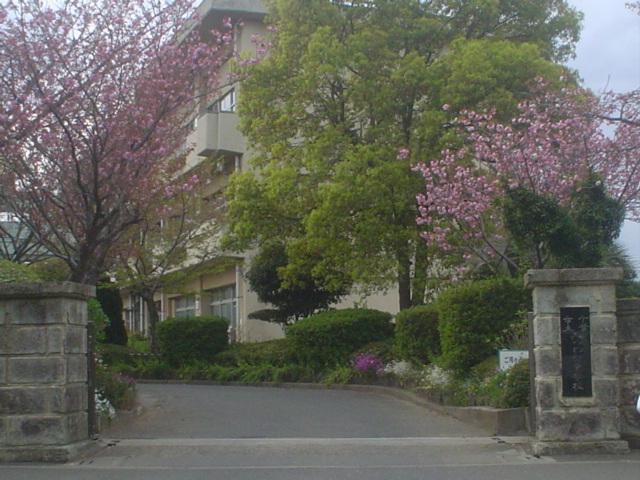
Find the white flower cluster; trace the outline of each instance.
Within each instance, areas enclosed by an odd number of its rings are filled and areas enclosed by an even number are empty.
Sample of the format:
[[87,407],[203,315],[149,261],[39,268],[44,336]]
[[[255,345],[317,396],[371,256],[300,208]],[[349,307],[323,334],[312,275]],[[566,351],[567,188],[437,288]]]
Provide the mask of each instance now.
[[424,368],[420,382],[420,385],[425,387],[436,386],[442,386],[448,384],[451,380],[449,372],[437,366],[432,364]]
[[110,420],[114,419],[116,415],[116,411],[110,401],[106,398],[102,392],[96,390],[95,395],[95,399],[96,411],[99,416]]
[[405,361],[395,361],[395,360],[385,365],[384,370],[384,374],[392,374],[401,377],[406,375],[412,370],[412,366],[409,362]]

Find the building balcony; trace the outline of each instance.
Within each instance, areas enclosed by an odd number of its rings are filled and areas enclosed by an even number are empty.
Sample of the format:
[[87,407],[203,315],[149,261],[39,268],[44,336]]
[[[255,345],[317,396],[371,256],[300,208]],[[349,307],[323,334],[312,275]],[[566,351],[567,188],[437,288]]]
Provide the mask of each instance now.
[[238,117],[235,113],[229,112],[222,112],[218,113],[205,113],[198,118],[196,127],[193,138],[195,144],[194,153],[199,156],[206,157],[217,154],[242,154],[245,150],[245,141],[243,136],[238,130]]

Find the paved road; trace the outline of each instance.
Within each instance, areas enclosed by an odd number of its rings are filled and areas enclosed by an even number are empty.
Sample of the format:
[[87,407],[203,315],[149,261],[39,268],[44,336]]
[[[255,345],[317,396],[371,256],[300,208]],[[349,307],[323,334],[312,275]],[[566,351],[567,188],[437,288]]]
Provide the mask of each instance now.
[[536,458],[526,453],[526,439],[489,437],[476,429],[403,401],[377,394],[348,391],[169,385],[140,385],[140,397],[145,407],[142,415],[124,418],[105,434],[110,437],[106,447],[94,454],[71,464],[59,466],[24,465],[0,466],[0,480],[198,480],[202,479],[239,480],[347,479],[380,480],[456,479],[485,480],[513,479],[524,480],[600,480],[604,478],[639,480],[640,452],[621,457],[596,457]]

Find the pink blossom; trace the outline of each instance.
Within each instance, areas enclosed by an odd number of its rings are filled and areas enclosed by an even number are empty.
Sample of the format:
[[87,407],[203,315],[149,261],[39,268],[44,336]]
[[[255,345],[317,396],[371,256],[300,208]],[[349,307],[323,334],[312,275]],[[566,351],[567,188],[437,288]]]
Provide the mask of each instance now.
[[410,150],[404,147],[398,149],[397,155],[397,159],[400,160],[404,160],[408,158],[410,154]]
[[[198,21],[191,0],[133,0],[126,2],[111,0],[78,0],[50,3],[51,7],[44,7],[41,1],[4,2],[1,8],[0,43],[3,47],[3,81],[0,87],[0,102],[6,109],[0,123],[1,200],[14,210],[50,251],[66,260],[73,270],[72,280],[94,282],[98,271],[106,265],[118,241],[174,188],[171,184],[184,164],[185,125],[200,98],[216,98],[220,66],[233,54],[228,47],[203,40],[198,29],[186,30],[185,26]],[[223,28],[232,29],[231,20],[226,19]],[[216,34],[221,40],[229,31]]]
[[[557,94],[548,90],[542,80],[536,80],[536,97],[518,104],[519,114],[508,124],[496,120],[493,112],[462,111],[454,121],[468,141],[464,146],[455,150],[444,149],[438,158],[413,166],[425,179],[425,191],[416,196],[418,210],[417,225],[430,227],[421,233],[426,242],[447,251],[462,249],[468,259],[471,255],[486,260],[501,254],[495,242],[502,230],[496,200],[504,194],[503,185],[513,188],[520,186],[542,195],[554,198],[565,205],[575,185],[592,170],[600,175],[609,193],[625,205],[629,219],[640,220],[640,90],[621,95],[608,93],[598,100],[589,98],[583,91],[566,88]],[[605,136],[605,125],[614,134]]]

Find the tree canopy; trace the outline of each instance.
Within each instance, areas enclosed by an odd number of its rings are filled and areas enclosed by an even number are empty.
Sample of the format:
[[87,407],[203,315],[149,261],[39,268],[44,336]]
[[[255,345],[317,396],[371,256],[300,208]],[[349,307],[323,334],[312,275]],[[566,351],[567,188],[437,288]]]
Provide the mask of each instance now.
[[176,174],[184,163],[186,128],[198,100],[214,93],[220,66],[231,51],[224,46],[230,41],[230,22],[225,22],[221,32],[202,32],[197,28],[187,29],[197,21],[191,1],[133,0],[125,2],[112,0],[65,0],[57,2],[43,2],[36,0],[17,0],[0,3],[0,98],[3,108],[0,119],[0,200],[37,239],[50,254],[65,261],[71,270],[71,280],[95,284],[118,240],[151,209],[158,208],[154,195],[176,180]]
[[372,289],[398,285],[401,309],[423,302],[429,251],[418,236],[415,195],[421,188],[420,176],[411,171],[410,164],[431,156],[456,135],[450,127],[454,109],[496,106],[505,118],[514,113],[517,102],[529,95],[528,84],[535,76],[558,78],[564,69],[551,62],[571,55],[579,31],[580,15],[563,1],[453,1],[383,0],[354,2],[277,0],[270,3],[270,17],[275,33],[268,57],[250,68],[239,98],[240,125],[255,152],[251,161],[257,169],[236,174],[227,190],[230,227],[227,242],[239,250],[274,238],[285,242],[289,264],[284,272],[293,276],[309,252],[322,252],[311,273],[325,285],[336,286],[347,276],[353,284]]
[[[542,268],[550,263],[566,267],[598,266],[619,234],[625,214],[632,220],[639,216],[640,182],[640,96],[637,91],[626,94],[606,94],[600,99],[579,88],[554,89],[539,79],[534,96],[518,105],[518,115],[508,122],[500,121],[492,111],[464,111],[453,122],[466,142],[443,149],[440,155],[414,168],[424,176],[425,186],[418,198],[419,210],[418,223],[424,227],[422,235],[428,244],[489,264],[496,257],[517,270],[519,262],[511,253],[519,254],[524,263]],[[516,252],[509,252],[508,239],[515,242]]]

